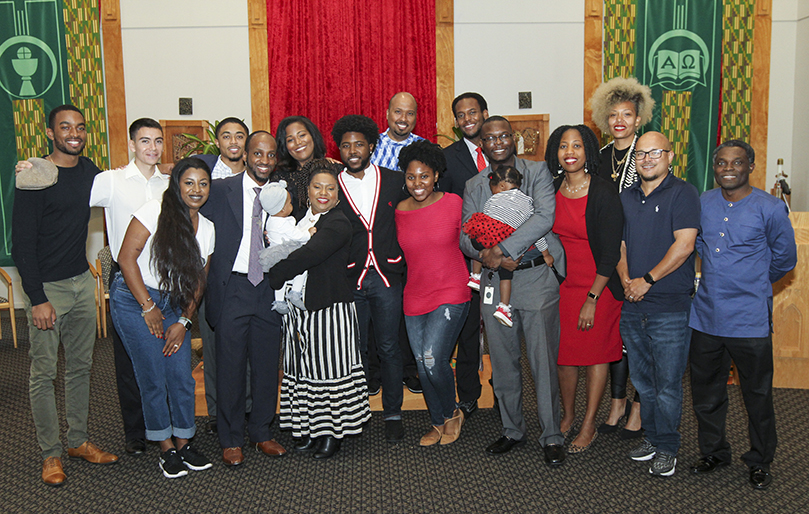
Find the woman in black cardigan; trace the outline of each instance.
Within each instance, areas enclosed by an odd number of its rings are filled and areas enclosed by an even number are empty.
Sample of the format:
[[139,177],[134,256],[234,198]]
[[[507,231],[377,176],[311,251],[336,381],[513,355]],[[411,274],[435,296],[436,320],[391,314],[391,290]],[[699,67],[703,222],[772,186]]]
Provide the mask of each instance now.
[[556,180],[556,215],[553,229],[564,245],[567,258],[567,277],[560,287],[560,340],[558,371],[564,414],[561,421],[561,431],[567,434],[575,418],[574,409],[579,366],[586,366],[587,409],[579,432],[569,447],[569,453],[579,453],[588,449],[597,436],[595,417],[606,385],[609,363],[621,359],[622,345],[619,330],[620,313],[623,299],[622,287],[615,268],[619,261],[623,226],[623,213],[620,200],[614,188],[596,174],[599,161],[598,143],[595,134],[585,125],[558,127],[549,138],[545,158],[550,169],[564,171]]
[[285,355],[280,407],[280,428],[291,429],[298,441],[294,450],[313,453],[316,459],[331,458],[339,449],[344,435],[361,433],[363,424],[371,418],[366,383],[358,343],[358,327],[353,292],[346,275],[352,231],[349,221],[340,209],[335,209],[338,201],[337,167],[325,160],[315,160],[305,166],[301,172],[310,172],[308,195],[310,206],[300,223],[314,223],[315,233],[307,243],[271,268],[269,272],[270,286],[277,290],[283,287],[285,282],[306,271],[307,275],[304,299],[305,311],[292,305],[284,320]]

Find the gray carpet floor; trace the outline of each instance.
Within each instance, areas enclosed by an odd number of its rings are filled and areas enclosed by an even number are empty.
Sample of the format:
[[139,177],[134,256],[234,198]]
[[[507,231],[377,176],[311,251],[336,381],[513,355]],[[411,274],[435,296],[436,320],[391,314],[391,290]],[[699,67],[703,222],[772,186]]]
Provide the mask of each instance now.
[[[681,429],[683,440],[675,476],[657,479],[648,475],[648,464],[632,462],[625,455],[638,441],[621,441],[616,434],[600,436],[588,452],[570,456],[563,467],[551,470],[543,464],[531,377],[524,364],[524,406],[529,428],[529,444],[500,456],[485,455],[484,448],[499,437],[501,425],[496,411],[481,408],[464,426],[460,440],[451,445],[422,448],[417,443],[430,426],[427,411],[404,412],[405,442],[393,445],[384,442],[384,426],[380,413],[375,413],[363,435],[345,440],[341,451],[332,459],[321,463],[300,453],[274,459],[246,450],[246,463],[237,470],[222,466],[217,439],[200,431],[195,442],[214,462],[214,468],[174,480],[164,479],[157,465],[158,447],[151,444],[146,455],[136,458],[125,455],[110,339],[97,340],[92,377],[89,429],[92,442],[121,456],[119,463],[110,467],[63,459],[68,480],[62,488],[46,487],[40,480],[41,462],[27,395],[28,360],[27,328],[22,311],[18,311],[19,349],[14,349],[6,316],[0,350],[0,410],[2,416],[0,470],[0,512],[13,513],[180,512],[269,512],[336,513],[341,512],[420,513],[646,512],[665,513],[698,512],[809,512],[809,470],[806,465],[809,418],[809,391],[779,389],[774,393],[780,440],[770,489],[756,492],[747,483],[747,468],[736,458],[732,465],[704,478],[690,475],[687,467],[698,458],[696,427],[687,380]],[[728,427],[735,458],[747,448],[747,422],[738,388],[731,386]],[[60,414],[63,421],[63,363],[62,359],[56,385]],[[276,439],[289,449],[291,436],[283,431]],[[579,407],[584,409],[583,383],[579,383]],[[598,420],[606,418],[608,403],[606,396]],[[208,418],[197,418],[198,427]]]

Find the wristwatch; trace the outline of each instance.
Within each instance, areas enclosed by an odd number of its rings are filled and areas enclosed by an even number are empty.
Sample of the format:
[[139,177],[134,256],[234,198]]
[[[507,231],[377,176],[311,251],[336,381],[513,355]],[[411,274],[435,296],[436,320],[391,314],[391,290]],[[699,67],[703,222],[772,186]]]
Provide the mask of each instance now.
[[599,299],[599,295],[597,295],[591,291],[589,291],[587,295],[589,299],[590,298],[591,298],[595,301],[597,301]]
[[186,330],[186,331],[190,331],[192,327],[193,323],[190,319],[184,317],[180,317],[177,322],[183,325]]
[[646,282],[650,285],[654,285],[656,282],[653,278],[651,274],[647,272],[643,277]]

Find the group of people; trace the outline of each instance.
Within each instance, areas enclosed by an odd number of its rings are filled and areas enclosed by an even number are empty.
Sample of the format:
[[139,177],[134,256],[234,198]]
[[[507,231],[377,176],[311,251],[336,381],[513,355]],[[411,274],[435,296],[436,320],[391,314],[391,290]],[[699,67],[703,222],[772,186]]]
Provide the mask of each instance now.
[[[682,404],[682,380],[690,350],[692,386],[702,457],[690,470],[699,475],[730,463],[730,449],[725,437],[726,383],[731,357],[736,364],[750,421],[751,450],[743,456],[754,488],[767,488],[776,442],[772,397],[771,285],[796,265],[796,247],[785,206],[748,183],[756,162],[752,147],[741,141],[723,142],[712,155],[718,188],[699,197],[696,188],[670,173],[675,154],[663,133],[638,131],[650,120],[653,103],[648,88],[629,78],[604,83],[593,98],[594,122],[614,140],[601,150],[598,138],[586,125],[560,126],[549,136],[544,163],[519,158],[509,120],[489,115],[486,100],[477,93],[461,93],[451,105],[462,138],[445,149],[413,134],[418,106],[409,93],[394,94],[387,109],[388,130],[382,132],[368,116],[346,115],[330,131],[341,160],[328,159],[322,133],[307,117],[282,119],[275,134],[250,130],[237,117],[221,120],[214,131],[220,155],[181,159],[167,175],[157,168],[163,149],[162,128],[152,119],[137,119],[129,129],[133,161],[124,168],[102,172],[81,154],[86,139],[83,115],[73,106],[61,106],[51,111],[47,133],[55,148],[48,159],[60,169],[57,184],[38,191],[17,191],[13,221],[14,257],[22,277],[31,329],[31,404],[43,457],[42,481],[55,486],[65,482],[53,389],[58,344],[65,346],[69,455],[99,464],[113,464],[118,458],[88,442],[86,423],[95,311],[84,249],[90,206],[104,207],[114,268],[110,291],[117,376],[128,454],[144,454],[146,439],[160,442],[159,468],[168,479],[210,468],[213,463],[196,448],[189,329],[196,310],[203,338],[206,398],[226,466],[243,465],[245,428],[252,448],[272,458],[286,454],[270,429],[276,411],[279,355],[283,351],[279,428],[293,432],[295,450],[326,460],[337,453],[345,436],[360,434],[371,416],[368,397],[381,391],[386,441],[404,440],[401,409],[409,359],[415,363],[431,422],[419,445],[453,444],[479,405],[482,322],[491,357],[492,385],[503,429],[485,452],[499,455],[525,444],[528,434],[522,403],[521,343],[523,339],[535,385],[544,461],[552,468],[591,448],[599,433],[621,432],[622,438],[644,437],[628,457],[650,462],[649,474],[668,477],[675,472]],[[580,366],[585,366],[587,408],[574,438],[575,398]],[[612,402],[607,420],[599,427],[595,418],[610,375]],[[701,281],[695,295],[695,248],[702,259]],[[630,371],[637,396],[630,402],[626,393]]]

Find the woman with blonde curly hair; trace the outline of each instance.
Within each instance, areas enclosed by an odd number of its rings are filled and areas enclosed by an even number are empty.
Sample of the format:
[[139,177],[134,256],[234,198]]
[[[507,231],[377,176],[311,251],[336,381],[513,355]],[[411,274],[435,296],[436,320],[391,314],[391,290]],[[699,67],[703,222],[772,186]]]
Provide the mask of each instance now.
[[[598,175],[614,185],[619,193],[638,180],[635,164],[634,152],[637,139],[637,131],[651,120],[655,102],[651,96],[651,91],[648,86],[640,84],[636,78],[616,77],[602,84],[597,88],[590,101],[592,109],[592,119],[602,132],[612,134],[613,140],[601,149]],[[642,436],[639,397],[636,392],[633,403],[628,401],[626,388],[629,373],[626,353],[624,349],[621,360],[611,363],[609,368],[611,381],[611,402],[610,413],[607,420],[599,426],[598,432],[604,434],[617,432],[622,419],[627,418],[626,424],[619,434],[623,440]]]
[[591,98],[592,119],[602,132],[611,134],[614,140],[601,149],[601,164],[598,174],[614,184],[619,192],[633,184],[637,179],[637,173],[635,169],[634,150],[638,129],[651,120],[654,104],[649,87],[641,84],[634,78],[616,77],[600,85]]

